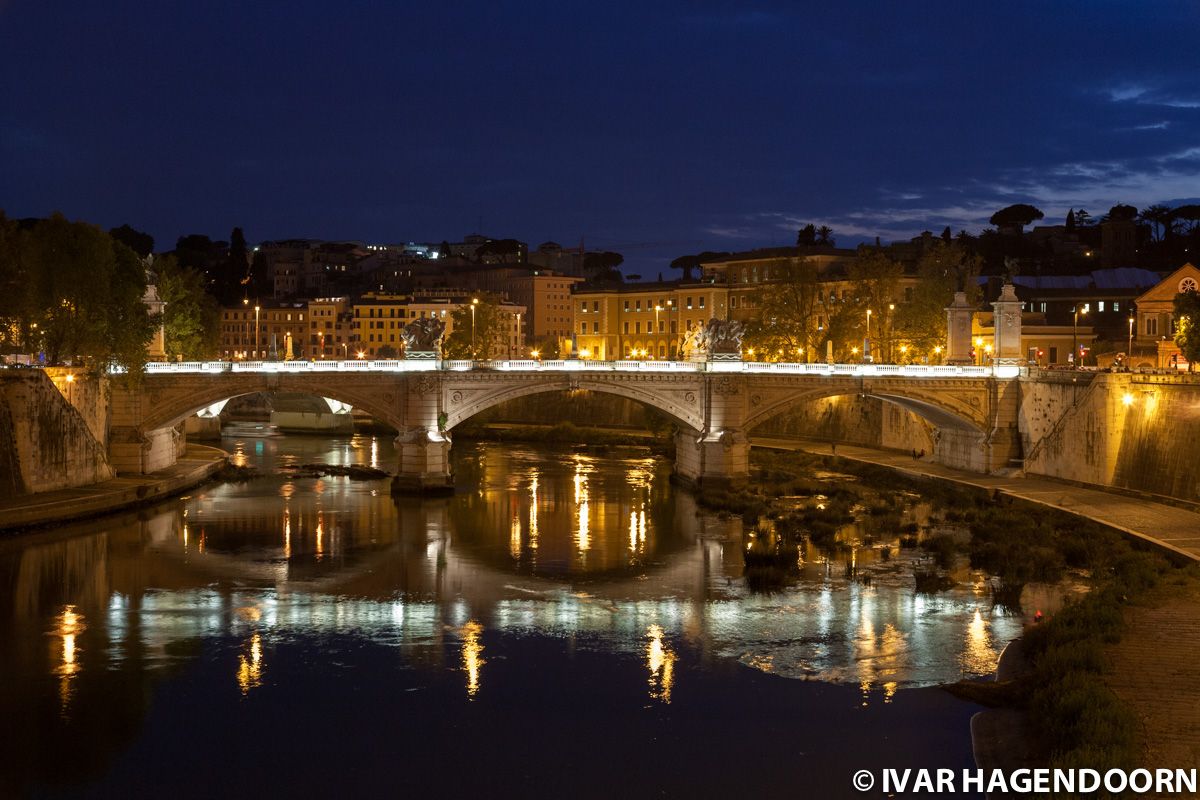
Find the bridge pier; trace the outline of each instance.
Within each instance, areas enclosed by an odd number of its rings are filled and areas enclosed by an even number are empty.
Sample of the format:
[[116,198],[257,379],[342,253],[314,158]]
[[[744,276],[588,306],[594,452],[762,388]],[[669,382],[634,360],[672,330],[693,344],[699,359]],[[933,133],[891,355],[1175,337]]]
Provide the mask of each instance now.
[[402,429],[395,440],[398,464],[397,473],[392,482],[392,493],[440,494],[452,492],[454,488],[450,465],[450,455],[451,441],[449,435],[431,427],[415,426]]
[[732,489],[745,485],[749,474],[749,440],[743,431],[726,429],[719,431],[710,430],[698,434],[694,431],[681,431],[675,435],[676,454],[675,467],[675,476],[678,481],[687,486],[698,488]]

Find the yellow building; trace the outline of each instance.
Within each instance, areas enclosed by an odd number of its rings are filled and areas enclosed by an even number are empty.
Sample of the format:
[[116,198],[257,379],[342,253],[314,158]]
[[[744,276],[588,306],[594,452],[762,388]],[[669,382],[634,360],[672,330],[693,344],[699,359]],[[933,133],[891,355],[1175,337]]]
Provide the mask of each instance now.
[[[420,292],[415,295],[366,294],[352,303],[351,310],[354,342],[350,347],[353,356],[361,353],[364,358],[386,357],[399,357],[403,352],[402,329],[416,319],[437,318],[445,324],[444,337],[448,337],[454,329],[453,313],[455,309],[468,305],[473,298],[465,296],[447,296],[432,292]],[[505,323],[504,335],[500,341],[493,343],[490,352],[480,357],[489,359],[505,359],[523,357],[524,349],[519,333],[520,321],[526,310],[524,306],[503,302],[499,305]]]
[[1181,292],[1200,290],[1200,269],[1187,262],[1135,300],[1136,313],[1131,364],[1132,368],[1142,367],[1187,369],[1187,363],[1174,341],[1176,326],[1174,315],[1174,297]]
[[273,360],[285,360],[308,357],[307,343],[309,331],[307,305],[302,303],[286,304],[272,301],[267,304],[251,304],[247,302],[237,306],[221,309],[221,357],[228,359]]
[[308,345],[311,356],[316,359],[342,359],[354,357],[353,346],[353,314],[347,297],[332,297],[315,299],[308,302],[309,326]]
[[565,357],[576,353],[580,358],[602,360],[639,359],[675,359],[688,332],[714,318],[726,318],[728,289],[714,284],[662,282],[630,284],[603,288],[578,288],[573,292],[571,338],[564,341],[561,351]]

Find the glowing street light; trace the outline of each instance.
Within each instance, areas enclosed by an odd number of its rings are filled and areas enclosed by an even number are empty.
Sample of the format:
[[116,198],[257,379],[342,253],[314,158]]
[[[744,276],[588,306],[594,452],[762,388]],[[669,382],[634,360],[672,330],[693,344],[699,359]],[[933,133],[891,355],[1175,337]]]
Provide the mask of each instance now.
[[476,308],[479,302],[478,298],[473,298],[471,302],[472,327],[471,334],[471,349],[472,359],[475,359],[477,355],[475,344],[475,326]]
[[1128,333],[1127,360],[1131,365],[1132,353],[1132,342],[1135,319],[1132,315],[1128,319]]
[[259,351],[259,342],[260,344],[259,332],[260,324],[259,326],[260,307],[257,303],[254,308],[255,312],[255,358],[261,358]]
[[1077,304],[1073,310],[1073,348],[1072,361],[1076,366],[1081,361],[1077,335],[1077,330],[1079,315],[1087,315],[1087,308],[1080,309]]
[[365,359],[366,354],[364,350],[361,350],[357,351],[356,356],[359,359]]

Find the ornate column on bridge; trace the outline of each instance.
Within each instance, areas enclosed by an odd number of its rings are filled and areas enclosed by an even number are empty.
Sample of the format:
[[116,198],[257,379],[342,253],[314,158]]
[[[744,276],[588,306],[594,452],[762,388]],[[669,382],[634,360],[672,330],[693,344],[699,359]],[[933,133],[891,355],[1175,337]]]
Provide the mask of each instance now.
[[1021,337],[1022,322],[1021,317],[1021,303],[1016,294],[1014,284],[1006,282],[997,300],[992,303],[994,310],[993,364],[1022,364],[1028,359],[1022,352]]
[[956,291],[952,304],[946,308],[947,318],[947,342],[945,364],[968,365],[974,363],[971,354],[971,332],[974,307],[969,303],[965,291]]

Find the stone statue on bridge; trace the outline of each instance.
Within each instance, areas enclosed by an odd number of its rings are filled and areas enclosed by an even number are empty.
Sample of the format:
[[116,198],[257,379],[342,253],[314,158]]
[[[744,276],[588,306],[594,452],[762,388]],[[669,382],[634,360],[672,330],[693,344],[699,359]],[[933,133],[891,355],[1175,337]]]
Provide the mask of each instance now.
[[421,318],[408,323],[401,331],[401,336],[405,346],[405,357],[410,358],[437,358],[440,351],[441,342],[445,329],[445,323],[435,318]]
[[683,347],[689,358],[696,360],[741,360],[742,341],[745,333],[743,324],[737,321],[712,318],[702,327],[693,328],[684,340]]

